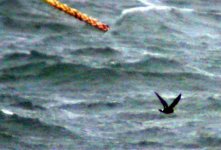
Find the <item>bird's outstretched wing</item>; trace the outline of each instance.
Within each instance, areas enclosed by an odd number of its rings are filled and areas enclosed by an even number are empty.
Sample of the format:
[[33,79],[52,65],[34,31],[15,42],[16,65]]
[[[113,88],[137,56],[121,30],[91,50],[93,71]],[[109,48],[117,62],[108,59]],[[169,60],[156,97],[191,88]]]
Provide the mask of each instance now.
[[169,107],[168,106],[167,102],[156,92],[155,93],[156,95],[164,107],[165,108]]
[[177,105],[181,98],[181,94],[179,94],[176,99],[175,98],[173,102],[169,107],[173,108]]

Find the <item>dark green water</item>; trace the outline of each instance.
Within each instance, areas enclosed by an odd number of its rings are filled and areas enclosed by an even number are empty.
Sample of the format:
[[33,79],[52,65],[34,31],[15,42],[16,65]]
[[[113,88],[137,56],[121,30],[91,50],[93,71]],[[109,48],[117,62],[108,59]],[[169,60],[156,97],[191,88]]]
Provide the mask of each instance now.
[[[112,149],[150,150],[173,149],[220,149],[221,143],[221,97],[220,93],[221,83],[221,24],[221,2],[200,0],[187,1],[167,0],[151,0],[106,1],[96,0],[91,1],[67,0],[62,1],[110,25],[111,31],[103,33],[52,8],[42,1],[34,0],[0,0],[0,135],[0,149],[7,150],[15,149],[68,150],[79,149],[83,150]],[[158,91],[170,103],[180,92],[184,96],[176,108],[175,114],[169,115],[162,114],[157,110],[162,107],[153,92]]]

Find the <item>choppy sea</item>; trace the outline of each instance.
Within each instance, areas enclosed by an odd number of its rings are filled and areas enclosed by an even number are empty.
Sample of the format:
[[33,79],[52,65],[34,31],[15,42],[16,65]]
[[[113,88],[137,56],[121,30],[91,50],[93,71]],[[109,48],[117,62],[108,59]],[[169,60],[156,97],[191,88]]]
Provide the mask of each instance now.
[[[182,150],[190,149],[195,150],[207,149],[220,150],[221,144],[221,24],[221,0],[123,0],[65,0],[61,1],[110,25],[111,31],[104,33],[51,7],[42,0],[0,0],[0,150],[7,150],[140,150],[169,150],[173,149]],[[181,92],[183,97],[177,106],[174,114],[164,115],[157,110],[163,107],[154,94],[155,90],[170,103]]]

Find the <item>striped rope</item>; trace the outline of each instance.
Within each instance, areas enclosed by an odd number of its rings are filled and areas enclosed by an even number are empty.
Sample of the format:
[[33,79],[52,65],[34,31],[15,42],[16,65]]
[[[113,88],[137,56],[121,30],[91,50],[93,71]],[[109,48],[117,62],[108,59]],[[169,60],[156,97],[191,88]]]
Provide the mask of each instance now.
[[66,13],[80,20],[85,22],[94,27],[105,32],[109,30],[111,28],[108,25],[98,21],[98,20],[87,15],[81,12],[76,9],[72,8],[67,5],[62,3],[57,0],[43,0],[46,2],[50,5],[57,9]]

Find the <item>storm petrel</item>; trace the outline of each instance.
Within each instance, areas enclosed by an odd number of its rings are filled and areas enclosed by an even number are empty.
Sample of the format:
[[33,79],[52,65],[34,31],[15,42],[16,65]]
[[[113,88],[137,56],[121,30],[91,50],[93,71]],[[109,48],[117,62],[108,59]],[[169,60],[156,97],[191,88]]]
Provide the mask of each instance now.
[[174,107],[177,105],[181,98],[181,94],[179,94],[174,100],[173,102],[169,107],[166,101],[156,92],[155,93],[156,95],[164,107],[164,109],[159,109],[160,112],[167,114],[169,114],[174,112]]

